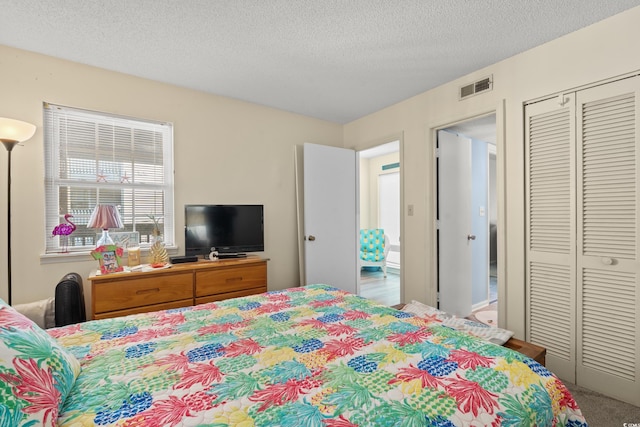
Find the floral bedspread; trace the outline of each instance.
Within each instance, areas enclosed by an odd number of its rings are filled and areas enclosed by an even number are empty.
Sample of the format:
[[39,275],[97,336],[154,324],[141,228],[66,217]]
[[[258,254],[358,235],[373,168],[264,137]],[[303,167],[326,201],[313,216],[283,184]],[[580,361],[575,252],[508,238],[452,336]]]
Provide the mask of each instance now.
[[80,360],[82,369],[58,419],[61,426],[115,425],[120,426],[303,426],[307,427],[402,426],[587,426],[579,409],[563,383],[538,363],[518,353],[441,325],[438,321],[389,308],[326,285],[313,285],[186,308],[84,323],[48,331]]

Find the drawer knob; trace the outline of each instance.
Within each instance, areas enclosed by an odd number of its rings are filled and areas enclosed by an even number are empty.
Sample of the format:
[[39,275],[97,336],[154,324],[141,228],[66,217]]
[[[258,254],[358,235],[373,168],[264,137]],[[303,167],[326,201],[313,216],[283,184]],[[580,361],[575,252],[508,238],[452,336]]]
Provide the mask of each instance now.
[[226,281],[227,283],[232,282],[242,281],[243,279],[243,277],[233,277],[235,278],[230,278],[226,279]]

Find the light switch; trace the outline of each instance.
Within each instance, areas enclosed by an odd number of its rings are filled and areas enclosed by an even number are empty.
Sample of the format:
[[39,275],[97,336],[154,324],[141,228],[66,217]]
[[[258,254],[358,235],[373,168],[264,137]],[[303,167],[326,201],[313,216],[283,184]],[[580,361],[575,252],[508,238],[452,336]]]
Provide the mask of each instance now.
[[409,204],[407,207],[407,212],[408,216],[413,216],[414,214],[414,206],[413,204]]
[[484,206],[480,206],[479,211],[479,216],[485,216],[485,208]]

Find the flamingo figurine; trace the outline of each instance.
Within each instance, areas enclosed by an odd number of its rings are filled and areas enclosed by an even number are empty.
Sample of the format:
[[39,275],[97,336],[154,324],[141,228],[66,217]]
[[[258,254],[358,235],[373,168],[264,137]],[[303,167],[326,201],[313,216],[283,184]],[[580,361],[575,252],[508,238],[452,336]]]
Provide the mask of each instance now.
[[74,216],[70,214],[65,214],[63,219],[67,222],[56,225],[52,232],[52,237],[56,236],[60,236],[60,243],[63,253],[68,252],[68,236],[76,230],[76,225],[68,219]]

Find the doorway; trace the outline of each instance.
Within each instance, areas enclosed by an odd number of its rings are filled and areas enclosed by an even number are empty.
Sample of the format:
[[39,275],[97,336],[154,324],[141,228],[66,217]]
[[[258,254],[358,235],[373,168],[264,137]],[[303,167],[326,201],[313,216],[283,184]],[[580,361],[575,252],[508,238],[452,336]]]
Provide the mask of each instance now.
[[[496,114],[480,117],[438,130],[438,155],[436,162],[438,181],[438,191],[436,209],[436,217],[438,221],[437,240],[437,255],[439,306],[443,311],[450,311],[460,317],[470,317],[492,326],[498,326],[497,247],[498,219],[496,183]],[[444,143],[450,147],[440,145]]]
[[401,299],[400,269],[401,265],[400,238],[401,203],[400,196],[401,187],[400,180],[400,141],[397,140],[358,152],[359,182],[359,214],[360,230],[381,230],[385,237],[388,253],[384,256],[386,264],[386,276],[383,268],[376,266],[359,266],[359,282],[360,296],[374,300],[382,304],[390,306],[399,304]]

